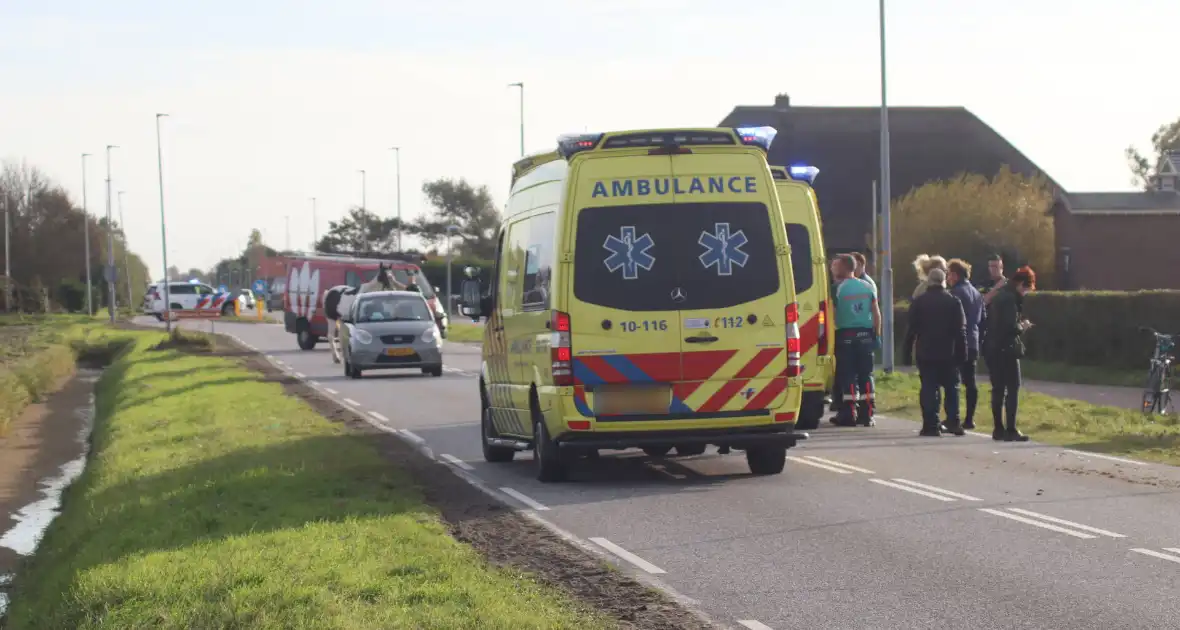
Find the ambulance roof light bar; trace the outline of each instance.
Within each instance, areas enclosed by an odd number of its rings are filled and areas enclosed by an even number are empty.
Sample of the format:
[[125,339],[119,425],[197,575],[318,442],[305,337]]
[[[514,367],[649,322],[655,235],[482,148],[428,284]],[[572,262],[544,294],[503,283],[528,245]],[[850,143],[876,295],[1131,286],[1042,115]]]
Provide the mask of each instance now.
[[777,130],[769,126],[762,126],[758,127],[737,127],[735,130],[743,144],[756,146],[760,148],[765,152],[769,152],[770,146],[777,134]]
[[596,148],[604,135],[603,133],[595,133],[591,134],[564,134],[558,137],[558,152],[562,158],[568,160],[576,153]]
[[813,185],[819,171],[817,167],[809,165],[794,165],[787,168],[791,178],[800,181],[806,181],[809,185]]

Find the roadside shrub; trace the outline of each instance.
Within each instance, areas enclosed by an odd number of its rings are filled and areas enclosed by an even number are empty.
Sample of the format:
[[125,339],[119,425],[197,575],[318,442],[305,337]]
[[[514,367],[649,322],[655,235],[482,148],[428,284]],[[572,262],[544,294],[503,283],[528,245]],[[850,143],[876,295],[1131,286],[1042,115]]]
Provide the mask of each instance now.
[[0,434],[5,433],[10,423],[30,404],[42,402],[58,381],[74,372],[75,366],[75,356],[72,342],[75,337],[73,331],[50,331],[38,340],[36,345],[30,344],[28,352],[0,366]]
[[[1039,361],[1067,364],[1126,369],[1145,369],[1151,355],[1154,341],[1150,335],[1136,330],[1140,326],[1151,327],[1166,333],[1180,333],[1180,291],[1161,291],[1126,292],[1104,291],[1037,291],[1027,297],[1025,304],[1025,316],[1036,325],[1026,334],[1027,358]],[[906,331],[908,304],[898,303],[895,308],[895,334],[899,355]]]

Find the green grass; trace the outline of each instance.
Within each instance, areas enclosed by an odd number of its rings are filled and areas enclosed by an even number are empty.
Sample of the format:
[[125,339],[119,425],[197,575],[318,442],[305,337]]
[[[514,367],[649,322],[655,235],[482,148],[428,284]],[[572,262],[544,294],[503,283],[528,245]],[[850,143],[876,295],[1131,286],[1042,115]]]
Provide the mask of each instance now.
[[369,440],[329,421],[298,399],[285,396],[281,386],[227,358],[152,348],[165,339],[164,333],[104,330],[101,335],[126,339],[130,344],[99,381],[94,453],[85,473],[66,494],[64,513],[53,523],[36,556],[18,576],[8,623],[9,630],[51,628],[250,628],[254,629],[485,628],[607,628],[607,621],[587,615],[567,599],[525,577],[489,566],[475,551],[451,538],[406,474],[380,456]]
[[0,436],[4,435],[12,421],[18,417],[29,404],[43,401],[59,382],[75,370],[75,350],[73,344],[86,329],[89,320],[84,316],[56,315],[0,315]]
[[[1150,416],[1134,411],[1047,396],[1021,389],[1018,417],[1019,428],[1036,441],[1103,453],[1116,454],[1172,464],[1180,464],[1180,416]],[[875,375],[878,398],[877,409],[881,414],[916,420],[920,418],[919,394],[919,380],[916,374],[895,372]],[[990,386],[981,383],[979,405],[976,415],[977,431],[990,432],[992,425],[990,409]]]
[[448,333],[447,340],[452,342],[479,343],[483,341],[484,326],[472,323],[468,320],[451,319]]

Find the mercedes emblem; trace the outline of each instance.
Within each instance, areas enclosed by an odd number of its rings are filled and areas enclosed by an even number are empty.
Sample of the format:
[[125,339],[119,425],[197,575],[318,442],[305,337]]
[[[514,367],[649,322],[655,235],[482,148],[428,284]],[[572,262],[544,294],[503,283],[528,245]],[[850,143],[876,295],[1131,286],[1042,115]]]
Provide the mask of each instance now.
[[679,303],[684,302],[686,298],[686,294],[681,287],[677,287],[672,290],[671,295],[672,301]]

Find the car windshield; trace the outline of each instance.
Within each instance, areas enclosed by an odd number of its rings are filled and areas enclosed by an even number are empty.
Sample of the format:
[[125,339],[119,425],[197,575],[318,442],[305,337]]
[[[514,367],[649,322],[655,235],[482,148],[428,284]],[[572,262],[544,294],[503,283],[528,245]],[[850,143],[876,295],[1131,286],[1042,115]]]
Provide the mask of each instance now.
[[432,316],[423,299],[409,296],[376,296],[363,298],[358,306],[358,312],[357,323],[392,321],[432,321]]

